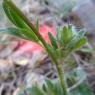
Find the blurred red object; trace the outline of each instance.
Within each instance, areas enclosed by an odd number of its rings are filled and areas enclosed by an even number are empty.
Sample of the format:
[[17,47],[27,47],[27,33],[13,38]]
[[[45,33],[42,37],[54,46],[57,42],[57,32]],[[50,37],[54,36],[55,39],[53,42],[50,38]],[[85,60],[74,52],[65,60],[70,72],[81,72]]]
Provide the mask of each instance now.
[[[22,53],[28,53],[41,52],[45,50],[40,46],[37,44],[33,42],[28,41],[24,41],[21,43],[24,43],[19,46],[19,50],[17,50],[17,52]],[[55,28],[50,26],[45,25],[41,25],[43,26],[40,26],[39,31],[40,33],[47,43],[50,43],[48,36],[48,32],[51,32],[54,37],[55,33]]]

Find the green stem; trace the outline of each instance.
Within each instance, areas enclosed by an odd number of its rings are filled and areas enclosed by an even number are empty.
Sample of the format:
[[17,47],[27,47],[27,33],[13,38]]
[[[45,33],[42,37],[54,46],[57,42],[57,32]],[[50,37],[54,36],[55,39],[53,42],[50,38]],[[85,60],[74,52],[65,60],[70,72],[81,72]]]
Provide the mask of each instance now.
[[64,95],[68,95],[68,93],[65,81],[63,68],[62,65],[63,64],[60,64],[56,65],[57,70],[60,83],[62,87]]
[[15,10],[18,15],[19,13],[19,16],[24,20],[22,21],[26,22],[29,27],[34,33],[42,43],[48,53],[51,58],[52,58],[53,62],[57,64],[57,61],[54,59],[56,59],[52,53],[49,49],[47,44],[43,38],[35,27],[29,20],[20,10],[20,9],[16,7],[14,3],[10,0],[9,1],[7,0],[6,1],[9,5],[10,6],[14,9],[14,12]]
[[9,0],[9,1],[6,0],[7,3],[18,13],[21,18],[22,16],[22,18],[27,24],[38,38],[42,43],[49,55],[56,66],[58,74],[58,75],[60,82],[61,85],[63,89],[64,93],[64,95],[67,95],[67,91],[66,86],[64,79],[64,77],[62,67],[57,61],[55,57],[51,51],[48,47],[47,43],[45,41],[38,31],[35,27],[29,20],[30,19],[27,19],[25,15],[16,7],[14,3]]

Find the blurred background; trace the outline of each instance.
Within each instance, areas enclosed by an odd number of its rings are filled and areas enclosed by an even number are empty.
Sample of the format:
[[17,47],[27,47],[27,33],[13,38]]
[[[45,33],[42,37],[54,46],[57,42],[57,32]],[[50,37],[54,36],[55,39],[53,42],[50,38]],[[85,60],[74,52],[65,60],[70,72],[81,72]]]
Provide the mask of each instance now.
[[[87,82],[94,93],[95,91],[95,0],[13,0],[16,5],[21,9],[30,20],[32,23],[33,21],[34,25],[38,18],[40,25],[40,32],[42,32],[42,35],[46,37],[47,35],[46,31],[47,32],[53,32],[56,30],[57,26],[61,26],[62,27],[66,24],[71,24],[75,26],[75,27],[78,31],[81,29],[85,28],[87,32],[86,37],[87,35],[88,41],[87,45],[83,46],[86,47],[76,52],[75,53],[71,55],[68,62],[66,60],[66,63],[70,63],[65,66],[66,71],[72,70],[74,68],[79,64],[81,65],[87,74]],[[22,84],[27,86],[25,87],[29,87],[37,81],[37,82],[45,80],[44,79],[44,77],[47,77],[52,79],[56,78],[56,75],[54,67],[50,64],[52,62],[51,61],[48,56],[42,48],[34,43],[17,38],[6,34],[0,34],[0,95],[17,95],[17,91],[22,87]],[[12,26],[12,24],[8,19],[5,14],[2,7],[2,1],[4,0],[0,0],[0,29]]]

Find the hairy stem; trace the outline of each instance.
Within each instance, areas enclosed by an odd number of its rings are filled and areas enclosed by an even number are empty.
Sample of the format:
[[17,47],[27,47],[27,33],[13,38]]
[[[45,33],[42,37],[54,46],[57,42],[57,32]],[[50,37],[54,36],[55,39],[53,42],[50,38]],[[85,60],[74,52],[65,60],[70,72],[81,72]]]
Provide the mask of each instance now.
[[41,42],[48,53],[51,58],[53,62],[56,66],[56,67],[58,74],[59,80],[64,92],[64,95],[67,95],[67,90],[66,85],[64,79],[63,70],[62,69],[62,65],[58,63],[58,61],[56,59],[55,55],[53,55],[53,54],[49,48],[47,44],[43,38],[35,27],[29,20],[30,19],[26,19],[28,18],[19,10],[20,9],[16,7],[14,3],[10,0],[5,0],[7,1],[3,1],[9,4],[9,6],[11,6],[17,13],[17,15],[18,13],[21,18],[22,16],[22,19],[26,22],[29,27],[38,38]]
[[62,69],[62,64],[57,64],[59,65],[56,65],[57,70],[60,83],[62,87],[64,95],[68,95],[68,93],[65,81],[63,67]]

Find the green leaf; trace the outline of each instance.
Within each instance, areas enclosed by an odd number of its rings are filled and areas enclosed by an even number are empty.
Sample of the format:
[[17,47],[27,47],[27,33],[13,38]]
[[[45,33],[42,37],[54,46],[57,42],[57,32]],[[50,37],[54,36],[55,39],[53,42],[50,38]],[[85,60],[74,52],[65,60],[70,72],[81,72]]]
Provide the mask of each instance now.
[[8,28],[4,29],[0,29],[0,33],[5,33],[10,34],[17,37],[28,40],[35,41],[33,42],[38,42],[38,40],[36,36],[29,32],[29,30],[22,29],[18,28]]
[[62,52],[60,51],[62,51],[59,47],[58,50],[57,48],[55,52],[58,59],[62,57]]
[[[10,3],[14,4],[10,1],[7,0],[3,2],[3,8],[7,16],[13,23],[14,24],[18,27],[21,28],[28,28],[29,29],[28,25],[25,23],[23,19],[14,8],[15,7],[10,6]],[[14,6],[16,7],[15,4]]]
[[82,37],[80,38],[84,37],[86,33],[85,29],[81,29],[77,34],[79,38]]
[[86,38],[84,36],[85,34],[86,33],[81,30],[80,32],[79,32],[75,35],[73,37],[69,42],[66,47],[66,50],[67,48],[70,52],[81,47],[82,46],[86,43]]
[[48,95],[63,95],[63,90],[58,80],[54,81],[52,81],[48,79],[46,79],[45,83],[46,81],[45,86],[45,87],[47,91]]
[[77,42],[76,43],[74,47],[74,49],[77,49],[83,46],[87,41],[85,37],[81,39]]
[[8,3],[3,2],[3,8],[8,18],[15,24],[16,24],[14,21],[13,17],[10,15],[9,8],[7,4]]
[[90,89],[89,89],[88,85],[87,85],[84,83],[80,84],[74,91],[72,91],[70,95],[94,95]]
[[58,83],[54,83],[56,84],[54,85],[56,90],[55,94],[56,92],[56,95],[64,95],[63,92],[63,90],[59,82],[57,82]]
[[3,8],[7,16],[13,24],[15,24],[17,27],[25,29],[29,29],[33,31],[30,32],[34,32],[34,35],[36,31],[37,31],[33,24],[31,23],[27,17],[23,14],[19,8],[17,8],[15,4],[10,0],[4,0],[3,3]]
[[17,37],[21,38],[26,39],[25,35],[21,33],[22,32],[18,30],[20,29],[12,28],[8,28],[4,29],[0,29],[0,33],[3,33],[10,34]]
[[59,44],[61,45],[62,43],[61,36],[62,28],[61,27],[57,27],[56,31],[57,29],[56,34],[56,38]]
[[52,45],[56,50],[58,47],[56,41],[56,40],[49,31],[48,34],[48,35]]
[[86,53],[93,53],[94,49],[88,48],[81,48],[80,51]]
[[53,82],[48,79],[45,80],[46,84],[46,88],[48,92],[49,93],[51,94],[49,95],[57,95],[55,87],[53,83],[51,83]]
[[32,88],[27,89],[29,93],[29,95],[48,95],[41,89],[43,88],[41,88],[37,85],[33,86],[32,87]]
[[61,34],[61,40],[63,40],[63,45],[66,45],[71,39],[73,35],[73,34],[72,30],[70,26],[64,26],[63,30]]

